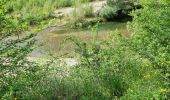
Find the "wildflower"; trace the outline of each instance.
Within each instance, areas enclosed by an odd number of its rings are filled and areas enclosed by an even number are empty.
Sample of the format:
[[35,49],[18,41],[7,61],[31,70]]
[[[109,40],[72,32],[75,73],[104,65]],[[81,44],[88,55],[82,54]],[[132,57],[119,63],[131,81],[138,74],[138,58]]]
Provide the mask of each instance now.
[[168,91],[169,90],[165,88],[161,88],[160,91],[161,92],[163,93]]
[[170,64],[170,61],[167,61],[168,64]]
[[150,79],[151,77],[151,75],[147,74],[149,75],[145,75],[144,78],[146,80]]
[[146,64],[143,65],[146,67],[148,67],[150,65],[146,63]]

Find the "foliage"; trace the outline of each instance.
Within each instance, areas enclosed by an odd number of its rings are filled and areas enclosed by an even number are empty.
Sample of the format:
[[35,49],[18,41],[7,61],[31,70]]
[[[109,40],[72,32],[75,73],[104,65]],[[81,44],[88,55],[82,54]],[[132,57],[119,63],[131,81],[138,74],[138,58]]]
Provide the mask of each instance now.
[[133,32],[132,37],[132,42],[134,50],[144,57],[149,59],[152,63],[152,65],[155,69],[159,69],[159,70],[162,74],[162,75],[165,79],[164,87],[162,88],[168,88],[167,91],[170,87],[170,80],[169,76],[170,72],[170,63],[169,65],[170,57],[170,33],[169,26],[170,8],[169,6],[170,2],[166,0],[159,1],[159,2],[152,0],[148,1],[150,2],[144,0],[144,1],[139,2],[145,7],[142,9],[134,12],[131,14],[135,17],[134,18],[133,22],[129,25],[129,29]]
[[170,98],[169,93],[169,58],[169,39],[169,8],[169,1],[165,1],[155,2],[154,0],[149,2],[147,1],[140,1],[139,3],[143,5],[144,8],[136,11],[132,13],[134,20],[129,24],[129,29],[132,34],[130,38],[123,37],[119,32],[116,32],[109,37],[106,41],[100,42],[95,41],[97,35],[98,29],[93,29],[97,31],[92,32],[95,33],[94,41],[92,41],[90,45],[85,42],[80,42],[70,38],[78,47],[75,51],[80,54],[80,61],[78,65],[73,68],[70,75],[64,79],[65,86],[64,90],[66,89],[68,90],[65,96],[68,99],[95,99],[93,100],[103,99],[107,100],[111,99],[134,100],[154,99],[161,100],[165,100]]
[[99,17],[100,16],[103,18],[109,19],[110,18],[115,18],[113,17],[117,15],[118,8],[116,7],[105,6],[100,12],[100,13]]
[[101,9],[100,13],[99,11],[99,16],[108,20],[123,19],[124,17],[128,17],[129,12],[134,8],[134,4],[133,3],[137,0],[107,0],[107,2],[106,7],[105,5],[103,9]]
[[[28,99],[34,95],[37,85],[41,85],[40,84],[45,74],[46,70],[45,71],[46,66],[40,68],[40,66],[35,63],[32,63],[27,60],[27,55],[33,50],[35,42],[34,38],[36,34],[28,34],[28,35],[21,38],[20,39],[19,35],[24,29],[23,25],[26,24],[19,20],[9,16],[8,17],[6,3],[10,2],[6,0],[0,0],[0,49],[0,99],[4,100],[21,99]],[[40,91],[36,94],[40,96],[41,92]],[[18,34],[18,37],[15,36],[15,34]]]
[[[79,55],[79,60],[77,65],[71,67],[66,65],[61,61],[54,62],[52,61],[48,62],[42,66],[36,63],[30,62],[26,59],[27,55],[32,51],[35,43],[34,36],[37,34],[32,34],[22,38],[18,36],[13,38],[13,33],[18,34],[22,32],[27,25],[28,24],[18,18],[9,16],[9,10],[6,9],[6,0],[0,0],[0,76],[0,98],[3,100],[17,99],[32,100],[38,100],[36,99],[47,100],[55,99],[64,100],[92,100],[110,100],[114,99],[127,100],[146,100],[144,99],[163,100],[170,99],[170,62],[170,35],[169,25],[170,11],[169,9],[170,1],[168,0],[157,1],[153,0],[143,0],[136,2],[143,6],[143,8],[139,10],[133,11],[131,15],[134,17],[133,21],[127,26],[132,36],[127,37],[118,31],[112,33],[108,33],[109,35],[105,40],[97,41],[97,39],[99,28],[98,24],[92,27],[91,28],[94,34],[93,40],[87,42],[79,41],[73,38],[67,38],[77,45],[77,49],[75,50]],[[84,18],[84,13],[76,15],[75,20]],[[111,2],[107,5],[112,5],[116,2]]]
[[93,8],[89,3],[83,4],[80,2],[76,2],[75,4],[75,8],[73,12],[70,14],[68,19],[66,20],[70,21],[68,23],[71,27],[72,28],[87,27],[89,23],[86,21],[86,19],[94,16]]
[[[80,54],[80,61],[78,65],[70,69],[69,76],[65,77],[62,84],[64,88],[59,91],[68,91],[66,92],[62,92],[63,94],[57,94],[57,97],[61,97],[64,95],[66,99],[92,99],[96,100],[101,99],[107,100],[114,99],[121,99],[125,100],[137,99],[149,98],[151,99],[155,98],[161,94],[160,90],[162,83],[163,78],[159,77],[159,71],[155,70],[152,66],[151,62],[147,59],[142,57],[142,56],[130,49],[130,40],[123,36],[118,32],[113,33],[104,41],[95,41],[98,34],[98,26],[91,28],[95,34],[93,41],[87,43],[78,41],[73,38],[69,39],[74,42],[78,47],[76,50],[77,53]],[[139,88],[144,87],[146,88]]]
[[73,0],[29,0],[25,1],[21,0],[12,0],[8,2],[8,6],[7,7],[8,13],[13,15],[13,17],[20,19],[21,19],[27,23],[31,25],[35,25],[39,24],[43,21],[48,19],[52,19],[56,17],[54,15],[53,17],[53,12],[58,8],[64,7],[71,6],[75,5],[76,2],[89,2],[94,0],[79,0],[81,1]]

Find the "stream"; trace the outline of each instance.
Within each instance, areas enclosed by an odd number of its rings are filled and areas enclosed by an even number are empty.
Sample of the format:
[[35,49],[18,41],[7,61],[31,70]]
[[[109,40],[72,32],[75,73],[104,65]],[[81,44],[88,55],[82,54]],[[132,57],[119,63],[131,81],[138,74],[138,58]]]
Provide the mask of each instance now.
[[[37,58],[44,58],[50,55],[55,56],[59,56],[64,55],[64,58],[70,58],[74,57],[75,54],[74,51],[76,47],[73,42],[66,40],[65,42],[66,37],[70,37],[70,36],[75,38],[79,40],[79,41],[83,41],[87,42],[93,39],[94,33],[89,29],[82,29],[76,30],[60,27],[51,27],[47,29],[46,29],[38,34],[36,37],[37,43],[42,45],[38,47],[30,54],[30,57]],[[104,23],[100,23],[98,28],[99,34],[97,38],[100,40],[100,39],[104,39],[110,33],[116,30],[116,29],[122,32],[123,33],[127,34],[126,23],[114,22],[108,22]]]

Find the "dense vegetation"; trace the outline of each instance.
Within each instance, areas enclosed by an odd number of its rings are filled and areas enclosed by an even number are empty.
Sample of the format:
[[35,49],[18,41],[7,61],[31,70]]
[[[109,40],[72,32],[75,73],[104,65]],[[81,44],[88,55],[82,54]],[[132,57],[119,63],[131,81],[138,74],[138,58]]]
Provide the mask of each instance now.
[[75,0],[29,0],[25,1],[21,0],[10,0],[7,5],[7,9],[9,13],[11,13],[13,17],[20,19],[23,21],[24,21],[28,24],[33,25],[37,24],[41,24],[42,21],[45,20],[54,18],[53,13],[54,10],[58,8],[70,6],[74,6],[77,2],[83,3],[81,2],[87,2],[96,1],[94,0],[77,0],[79,1]]
[[38,69],[38,65],[28,62],[26,58],[27,54],[31,52],[33,48],[35,41],[34,37],[36,35],[34,34],[29,34],[28,36],[21,38],[17,37],[12,39],[10,39],[10,37],[23,31],[24,27],[22,25],[24,24],[18,20],[7,16],[6,3],[8,2],[4,0],[0,0],[0,46],[0,98],[3,100],[8,100],[16,98],[16,96],[21,95],[22,92],[23,94],[23,96],[30,91],[31,92],[29,89],[29,87],[33,87],[30,85],[36,84],[38,78],[40,78],[43,76],[39,76],[42,74],[37,75],[34,73],[36,73]]
[[129,13],[133,10],[141,8],[141,5],[135,5],[134,2],[138,0],[107,0],[107,5],[100,11],[99,16],[100,16],[108,20],[117,21],[122,21],[126,19],[127,20],[131,20],[131,16],[129,16]]
[[[41,27],[35,30],[33,34],[29,34],[24,37],[20,37],[20,34],[30,26],[26,21],[14,16],[14,13],[21,9],[25,9],[24,16],[38,18],[39,14],[44,16],[39,10],[38,6],[42,6],[44,10],[47,10],[45,13],[50,13],[54,10],[49,11],[48,8],[55,6],[56,8],[65,6],[69,6],[72,4],[62,4],[63,2],[67,3],[71,0],[60,0],[60,2],[56,0],[34,0],[23,1],[23,0],[10,1],[6,0],[0,0],[0,98],[3,100],[43,100],[49,100],[53,99],[60,100],[108,100],[112,99],[129,100],[143,100],[147,99],[156,100],[170,100],[170,25],[170,0],[140,0],[134,3],[134,0],[132,5],[141,5],[142,8],[131,12],[130,14],[133,18],[132,22],[129,22],[127,26],[130,34],[128,37],[117,31],[110,33],[106,39],[97,41],[98,30],[98,23],[91,27],[94,34],[94,38],[92,41],[84,42],[78,40],[72,37],[68,37],[67,40],[71,41],[77,45],[77,49],[75,51],[79,56],[79,61],[77,65],[70,67],[57,61],[55,57],[47,63],[43,64],[28,61],[27,56],[36,46],[34,37],[39,30],[44,27]],[[104,15],[109,12],[116,14],[111,10],[100,10]],[[121,6],[115,5],[116,9],[121,9],[122,5],[122,0],[118,1],[121,5]],[[34,7],[35,13],[26,11]],[[61,3],[60,7],[56,4],[54,3]],[[108,2],[106,6],[111,5]],[[110,2],[114,0],[107,0]],[[49,4],[55,4],[52,6]],[[37,15],[33,16],[37,13]],[[78,21],[76,20],[72,22]]]

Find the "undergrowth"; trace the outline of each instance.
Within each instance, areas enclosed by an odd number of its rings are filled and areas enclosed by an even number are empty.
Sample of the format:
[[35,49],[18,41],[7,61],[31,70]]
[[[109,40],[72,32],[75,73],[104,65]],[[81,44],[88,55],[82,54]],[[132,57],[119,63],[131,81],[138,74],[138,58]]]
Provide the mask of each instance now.
[[[14,99],[35,100],[39,99],[44,100],[54,99],[59,100],[116,100],[145,100],[149,99],[154,100],[170,100],[170,62],[170,47],[169,45],[170,41],[169,37],[170,33],[169,26],[170,11],[169,9],[170,1],[164,0],[157,2],[154,0],[142,0],[136,3],[142,4],[143,8],[132,12],[131,14],[134,18],[132,22],[128,24],[128,29],[131,34],[128,38],[118,31],[112,33],[108,33],[109,35],[106,39],[99,41],[96,40],[98,35],[98,24],[92,27],[94,37],[92,41],[84,42],[71,37],[67,38],[78,46],[75,51],[79,56],[78,64],[74,66],[69,66],[55,58],[51,61],[41,66],[36,63],[32,63],[26,60],[27,54],[33,49],[31,48],[35,41],[31,37],[10,41],[3,41],[3,38],[0,41],[0,51],[1,60],[0,66],[1,76],[4,75],[0,79],[0,99],[5,100]],[[14,32],[19,28],[14,24],[15,20],[6,17],[4,7],[0,6],[0,20],[2,21],[0,29],[1,36],[4,37],[3,33],[8,33],[7,28],[12,30],[8,32]],[[11,23],[16,27],[9,28]],[[1,1],[0,5],[4,5]],[[30,38],[30,42],[26,40]],[[25,43],[22,45],[19,43]]]

